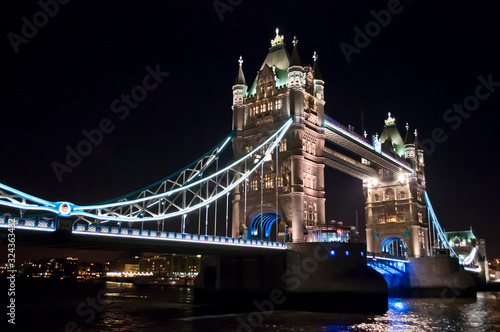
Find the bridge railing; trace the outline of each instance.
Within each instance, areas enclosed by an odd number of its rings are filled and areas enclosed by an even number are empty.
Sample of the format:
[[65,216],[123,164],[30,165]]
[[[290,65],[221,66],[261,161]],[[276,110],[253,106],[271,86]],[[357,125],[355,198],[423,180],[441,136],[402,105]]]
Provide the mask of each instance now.
[[53,220],[49,220],[29,218],[21,218],[6,216],[0,216],[0,227],[4,228],[8,228],[14,226],[14,228],[29,229],[33,229],[45,231],[54,231],[56,228],[56,222]]
[[367,252],[367,257],[379,258],[403,261],[408,261],[408,258],[405,256],[398,256],[392,255],[386,252]]
[[133,238],[152,239],[186,242],[207,243],[245,246],[274,248],[279,249],[285,249],[285,243],[253,239],[235,238],[211,235],[194,234],[174,232],[150,230],[131,228],[126,228],[109,226],[105,226],[93,224],[88,225],[75,223],[73,227],[73,233],[78,234],[85,234],[101,236],[112,236]]

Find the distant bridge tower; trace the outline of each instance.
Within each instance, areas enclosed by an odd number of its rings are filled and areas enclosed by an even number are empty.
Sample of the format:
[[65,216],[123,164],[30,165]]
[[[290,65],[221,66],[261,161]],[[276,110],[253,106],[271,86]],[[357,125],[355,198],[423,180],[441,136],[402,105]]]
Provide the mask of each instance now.
[[406,137],[404,143],[395,124],[395,119],[390,116],[385,121],[384,129],[379,139],[376,135],[373,139],[378,142],[382,151],[397,158],[403,158],[412,166],[414,173],[410,176],[395,173],[382,168],[378,169],[378,177],[364,181],[363,186],[365,201],[367,250],[371,252],[388,252],[394,255],[410,257],[430,256],[428,225],[428,213],[425,198],[426,185],[425,180],[423,150],[418,148],[417,131],[416,132],[413,141],[407,124],[406,129]]
[[298,39],[294,38],[292,56],[286,49],[283,39],[276,28],[276,36],[271,42],[269,52],[249,90],[243,73],[241,57],[239,63],[239,70],[233,89],[233,128],[236,134],[233,140],[234,157],[238,158],[257,146],[273,133],[289,118],[293,117],[293,123],[286,135],[280,143],[277,163],[275,154],[252,176],[248,180],[246,187],[242,185],[235,192],[233,202],[233,237],[244,236],[248,237],[276,239],[277,233],[276,226],[279,225],[278,241],[290,240],[294,242],[315,241],[314,231],[325,222],[324,174],[323,153],[325,138],[324,131],[322,127],[324,119],[324,83],[317,67],[317,57],[315,53],[313,66],[302,66],[297,48]]

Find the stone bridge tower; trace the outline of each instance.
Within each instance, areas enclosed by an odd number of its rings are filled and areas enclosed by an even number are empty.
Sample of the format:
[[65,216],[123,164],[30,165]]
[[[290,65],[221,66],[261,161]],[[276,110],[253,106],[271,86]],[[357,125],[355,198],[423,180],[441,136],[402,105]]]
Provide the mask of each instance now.
[[363,186],[365,202],[367,250],[371,252],[387,252],[396,256],[415,257],[430,256],[428,226],[428,213],[425,198],[426,185],[425,180],[423,150],[418,148],[417,135],[416,129],[413,140],[407,123],[405,143],[403,142],[395,123],[395,119],[390,117],[390,112],[381,136],[373,138],[381,145],[381,151],[392,156],[403,160],[410,164],[413,169],[413,174],[409,176],[392,172],[381,168],[378,169],[378,177],[371,180],[365,180]]
[[276,36],[271,42],[271,47],[252,85],[248,88],[243,72],[241,56],[239,62],[239,70],[233,88],[233,129],[235,133],[233,144],[234,157],[238,158],[257,146],[283,125],[289,118],[293,118],[293,124],[280,143],[277,164],[275,152],[271,160],[266,161],[262,172],[260,168],[248,180],[246,187],[242,185],[234,192],[232,237],[262,238],[274,240],[300,242],[315,240],[315,229],[325,224],[324,176],[323,152],[325,139],[324,131],[322,127],[324,119],[324,83],[319,73],[316,53],[313,58],[314,62],[313,66],[302,66],[297,47],[298,40],[294,38],[292,56],[289,55],[283,40],[276,28]]

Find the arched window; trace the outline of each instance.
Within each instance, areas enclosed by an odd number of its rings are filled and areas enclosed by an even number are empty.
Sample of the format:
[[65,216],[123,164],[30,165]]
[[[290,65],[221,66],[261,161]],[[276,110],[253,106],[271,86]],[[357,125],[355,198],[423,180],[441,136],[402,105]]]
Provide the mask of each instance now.
[[308,209],[308,223],[306,224],[310,225],[313,225],[314,223],[314,208],[311,204]]
[[393,189],[392,188],[388,188],[387,190],[386,188],[385,195],[385,200],[394,200],[395,198],[395,194]]

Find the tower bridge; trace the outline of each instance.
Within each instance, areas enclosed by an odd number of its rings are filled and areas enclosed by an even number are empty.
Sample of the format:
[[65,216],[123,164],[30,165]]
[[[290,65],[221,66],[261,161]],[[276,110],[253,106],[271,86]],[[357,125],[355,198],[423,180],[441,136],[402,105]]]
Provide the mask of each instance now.
[[[103,203],[83,206],[67,201],[54,202],[39,198],[0,183],[0,204],[6,217],[0,219],[0,227],[52,231],[64,228],[55,216],[72,220],[66,230],[74,234],[100,237],[137,239],[167,243],[186,247],[186,243],[203,248],[218,246],[220,250],[251,248],[253,255],[262,255],[266,252],[283,250],[284,266],[304,262],[313,252],[312,246],[321,242],[332,228],[325,220],[325,192],[334,188],[325,188],[324,167],[330,167],[358,179],[365,198],[366,226],[366,250],[355,244],[342,244],[342,250],[338,252],[339,244],[328,244],[329,262],[337,264],[331,271],[317,261],[325,275],[311,278],[313,283],[302,286],[301,292],[321,293],[314,281],[326,290],[326,294],[340,292],[333,280],[346,284],[345,278],[353,278],[359,283],[349,289],[359,291],[362,283],[373,283],[366,291],[378,293],[379,281],[367,266],[367,253],[372,253],[368,262],[376,271],[394,276],[403,275],[412,286],[439,287],[440,282],[423,283],[424,278],[412,266],[412,260],[431,258],[444,251],[447,259],[454,258],[457,266],[450,263],[446,274],[459,271],[458,262],[471,267],[476,264],[473,260],[456,254],[441,228],[426,191],[424,154],[418,146],[417,130],[411,133],[407,124],[404,141],[390,112],[380,136],[359,135],[350,127],[343,126],[325,113],[325,83],[319,71],[318,55],[314,52],[312,65],[304,65],[299,54],[298,39],[294,37],[291,55],[278,31],[252,84],[247,84],[241,56],[232,92],[233,133],[202,157],[178,172],[148,187]],[[260,279],[266,272],[265,264],[256,266],[241,257],[237,262],[216,260],[207,263],[205,276],[215,272],[217,282],[209,287],[222,287],[223,272],[232,269],[246,269],[246,264],[253,266]],[[225,167],[219,167],[220,157],[231,145],[234,161]],[[234,281],[237,289],[245,289],[245,279],[239,271],[235,280],[226,280],[229,284]],[[187,231],[186,221],[197,220],[198,231],[192,234]],[[290,290],[290,285],[284,285],[282,279],[258,288],[281,287]],[[225,228],[217,228],[217,212],[225,222]],[[173,232],[164,230],[164,225],[179,227]],[[210,218],[216,219],[213,230],[208,228]],[[386,256],[401,257],[397,263]],[[355,269],[355,276],[345,277]],[[258,286],[250,282],[249,288]]]

